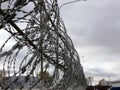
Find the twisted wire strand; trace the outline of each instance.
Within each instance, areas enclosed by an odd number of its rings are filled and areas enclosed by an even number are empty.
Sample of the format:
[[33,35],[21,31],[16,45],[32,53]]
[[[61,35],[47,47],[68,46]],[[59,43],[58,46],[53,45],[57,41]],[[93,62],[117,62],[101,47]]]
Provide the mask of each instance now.
[[[67,34],[67,32],[64,23],[60,17],[59,11],[59,7],[56,0],[7,0],[0,0],[0,28],[2,28],[12,35],[12,38],[8,38],[4,43],[0,50],[0,57],[1,55],[0,61],[3,61],[3,69],[6,73],[6,76],[8,76],[10,82],[6,84],[5,90],[12,88],[11,85],[13,82],[14,84],[19,81],[21,76],[24,76],[24,80],[22,82],[20,89],[23,89],[25,85],[32,77],[32,76],[36,78],[35,82],[33,83],[29,89],[39,86],[39,83],[44,82],[44,86],[48,88],[52,87],[52,90],[65,90],[69,87],[73,88],[73,90],[77,90],[76,87],[81,87],[80,84],[86,85],[82,67],[80,64],[80,62],[78,54],[75,49],[71,39],[70,38]],[[3,51],[3,49],[7,44],[10,40],[15,42],[8,51]],[[44,72],[46,72],[50,73],[50,77],[51,77],[49,81],[44,80]],[[63,75],[61,76],[57,73],[62,73]],[[52,70],[53,70],[53,72],[49,71],[48,68]],[[3,7],[6,3],[7,7]],[[34,74],[36,73],[34,72],[40,72],[38,73]],[[72,85],[74,83],[77,85]],[[11,71],[13,68],[13,72]],[[27,8],[30,7],[29,9]]]

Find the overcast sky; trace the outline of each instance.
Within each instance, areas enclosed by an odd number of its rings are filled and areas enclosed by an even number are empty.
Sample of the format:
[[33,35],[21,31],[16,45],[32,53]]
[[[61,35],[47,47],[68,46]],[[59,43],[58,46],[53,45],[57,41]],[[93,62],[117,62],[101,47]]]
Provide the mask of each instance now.
[[[67,31],[74,43],[75,47],[77,50],[80,56],[81,60],[86,76],[93,76],[95,81],[104,78],[108,81],[110,77],[112,81],[113,80],[116,80],[114,79],[120,80],[120,65],[120,40],[119,42],[120,36],[120,0],[88,0],[86,1],[82,1],[67,5],[62,7],[61,10],[61,16],[64,21],[65,25],[66,25]],[[66,2],[73,1],[71,0],[59,0],[59,3],[62,4]]]
[[[60,9],[60,14],[66,26],[67,30],[68,33],[71,38],[72,39],[76,49],[78,51],[81,61],[86,77],[90,76],[93,77],[94,77],[94,81],[97,81],[104,78],[108,81],[111,77],[111,80],[120,80],[120,65],[119,67],[120,61],[120,40],[119,42],[120,34],[120,0],[88,0],[86,1],[82,1],[71,4],[64,6]],[[6,36],[1,33],[5,33],[2,31],[0,31],[0,45],[5,37]],[[58,0],[60,4],[61,5],[65,3],[66,2],[73,1],[71,0]]]

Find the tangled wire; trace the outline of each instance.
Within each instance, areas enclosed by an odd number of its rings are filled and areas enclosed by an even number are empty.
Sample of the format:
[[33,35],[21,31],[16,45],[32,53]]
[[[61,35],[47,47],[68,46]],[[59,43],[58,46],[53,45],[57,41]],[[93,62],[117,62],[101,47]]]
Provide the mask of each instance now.
[[[65,26],[61,18],[60,17],[59,11],[59,7],[57,3],[57,0],[0,0],[0,29],[3,30],[7,31],[9,33],[9,37],[4,42],[0,49],[0,60],[3,64],[3,68],[4,74],[8,81],[3,88],[6,90],[10,88],[13,88],[13,84],[15,84],[19,81],[20,81],[22,76],[24,78],[21,82],[22,82],[19,88],[22,89],[25,87],[26,83],[30,81],[31,78],[34,79],[30,86],[28,90],[30,90],[34,87],[39,87],[42,83],[45,88],[50,88],[53,90],[66,90],[70,88],[73,90],[84,90],[86,85],[85,77],[84,76],[82,67],[80,64],[80,60],[78,54],[75,49],[71,39],[70,38],[67,34]],[[12,43],[6,51],[6,47],[11,41]]]

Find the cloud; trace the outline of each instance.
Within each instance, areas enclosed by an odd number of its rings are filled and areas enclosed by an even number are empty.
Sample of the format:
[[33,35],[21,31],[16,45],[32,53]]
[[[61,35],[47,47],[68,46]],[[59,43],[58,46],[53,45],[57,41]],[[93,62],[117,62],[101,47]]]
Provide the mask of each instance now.
[[[120,44],[119,40],[120,36],[120,14],[119,9],[120,11],[120,5],[119,0],[87,0],[86,2],[82,2],[82,1],[62,7],[60,10],[61,17],[62,17],[67,29],[67,31],[69,35],[73,41],[74,45],[80,55],[81,62],[83,66],[84,71],[86,76],[93,76],[96,78],[104,78],[110,76],[113,78],[117,77],[118,80],[119,79],[118,76],[120,76],[119,72],[120,68],[119,66],[120,60],[119,62],[120,54]],[[73,0],[66,0],[68,1],[63,0],[59,0],[60,5],[64,3]],[[1,34],[0,36],[0,40],[1,42],[4,35]],[[84,58],[81,58],[81,56],[84,56]]]
[[90,69],[91,72],[85,72],[86,74],[87,76],[87,74],[92,76],[95,77],[99,77],[104,78],[112,76],[117,77],[118,75],[119,74],[110,73],[112,72],[108,73],[110,72],[105,72],[99,69]]
[[[68,11],[67,9],[67,13],[62,14],[64,19],[66,23],[65,23],[67,27],[67,30],[69,34],[73,40],[73,43],[74,41],[76,47],[83,46],[92,47],[90,46],[97,47],[103,47],[106,51],[107,52],[112,52],[116,53],[120,52],[120,47],[119,49],[120,42],[119,44],[120,33],[120,29],[119,31],[120,25],[119,26],[120,21],[120,17],[119,19],[120,14],[119,11],[120,7],[117,5],[120,5],[116,2],[112,3],[114,1],[108,1],[106,0],[105,2],[103,1],[93,2],[94,0],[90,1],[89,1],[80,7],[80,6],[78,3],[76,7],[73,5],[65,6],[70,8],[69,9]],[[84,5],[87,4],[88,6]],[[100,5],[97,4],[99,3]],[[81,10],[78,10],[79,9]],[[72,14],[74,15],[71,15]]]
[[[85,75],[90,75],[90,72],[92,72],[92,75],[98,77],[102,76],[105,77],[108,75],[109,75],[113,78],[119,76],[120,74],[118,73],[120,69],[119,65],[120,61],[119,62],[120,54],[120,44],[119,40],[120,36],[120,17],[119,19],[120,14],[119,9],[120,11],[120,5],[119,0],[113,1],[115,0],[88,0],[85,2],[78,2],[73,4],[67,5],[61,8],[61,15],[64,21],[67,28],[67,31],[74,43],[75,47],[80,55],[80,57],[82,56],[86,57],[81,59],[81,62],[83,66],[85,73],[88,73]],[[66,1],[70,1],[72,0],[68,0]]]

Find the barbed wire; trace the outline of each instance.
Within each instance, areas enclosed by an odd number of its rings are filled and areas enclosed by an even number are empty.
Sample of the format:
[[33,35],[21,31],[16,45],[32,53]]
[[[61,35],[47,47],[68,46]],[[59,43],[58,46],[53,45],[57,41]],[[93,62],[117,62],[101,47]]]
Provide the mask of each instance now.
[[[12,35],[5,41],[0,50],[0,61],[4,61],[3,68],[6,76],[5,77],[9,78],[4,88],[4,90],[6,90],[10,88],[14,88],[12,84],[16,84],[16,82],[20,81],[22,76],[25,78],[21,81],[22,83],[19,89],[23,89],[28,81],[34,77],[35,80],[32,84],[31,82],[31,86],[28,90],[34,87],[38,87],[42,85],[47,88],[52,88],[52,90],[68,90],[66,89],[71,88],[74,90],[80,90],[81,88],[85,89],[86,83],[79,57],[70,38],[67,34],[67,32],[64,24],[59,14],[59,9],[60,9],[57,3],[57,0],[21,0],[0,0],[0,28],[5,30]],[[10,40],[15,42],[14,43],[8,50],[4,51],[5,46],[7,45]],[[45,76],[47,73],[47,71],[50,75],[47,79],[50,77],[50,79],[46,81]]]

